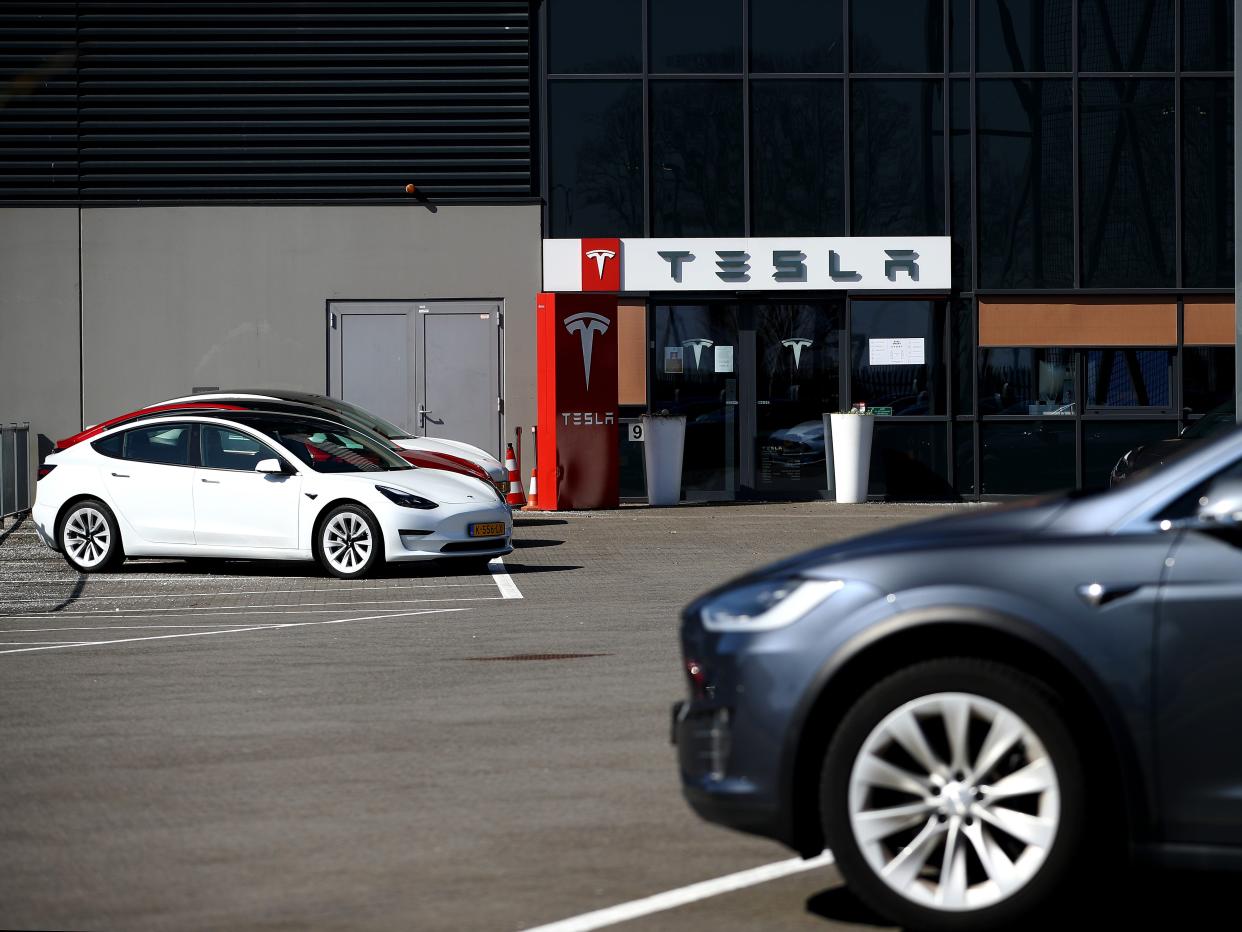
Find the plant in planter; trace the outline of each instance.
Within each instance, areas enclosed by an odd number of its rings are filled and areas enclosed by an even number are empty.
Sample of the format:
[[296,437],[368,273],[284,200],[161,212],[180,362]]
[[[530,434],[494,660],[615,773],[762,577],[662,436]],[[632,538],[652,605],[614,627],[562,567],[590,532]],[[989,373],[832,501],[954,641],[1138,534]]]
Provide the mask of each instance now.
[[858,402],[848,411],[829,414],[836,497],[836,501],[843,503],[860,503],[866,501],[869,473],[870,458],[875,419],[873,412],[868,410],[865,402]]
[[666,409],[641,416],[644,435],[644,461],[646,472],[648,498],[650,506],[669,506],[678,504],[680,500],[686,416],[671,414]]

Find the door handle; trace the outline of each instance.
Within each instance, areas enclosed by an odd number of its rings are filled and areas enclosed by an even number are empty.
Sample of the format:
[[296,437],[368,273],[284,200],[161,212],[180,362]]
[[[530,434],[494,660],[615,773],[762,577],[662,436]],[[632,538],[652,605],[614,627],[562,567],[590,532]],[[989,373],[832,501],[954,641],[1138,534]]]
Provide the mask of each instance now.
[[211,484],[219,484],[219,480],[213,480],[205,478],[201,478],[200,481],[204,483]]
[[434,424],[439,425],[443,424],[443,420],[437,420],[432,416],[433,412],[425,407],[424,405],[420,404],[418,412],[420,423],[420,429],[425,429],[426,424],[429,420]]
[[110,473],[113,477],[124,478],[129,478],[129,474],[123,474],[115,472]]

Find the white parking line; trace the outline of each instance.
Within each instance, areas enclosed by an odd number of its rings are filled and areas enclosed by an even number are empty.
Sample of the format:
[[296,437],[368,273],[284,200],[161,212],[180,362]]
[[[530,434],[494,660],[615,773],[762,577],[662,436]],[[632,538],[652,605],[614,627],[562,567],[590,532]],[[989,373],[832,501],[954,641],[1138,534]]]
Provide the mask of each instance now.
[[[76,603],[90,600],[143,599],[153,599],[188,598],[198,596],[230,596],[293,594],[297,593],[333,595],[344,591],[367,591],[385,594],[392,594],[406,588],[469,588],[490,585],[488,581],[482,580],[477,582],[467,583],[413,584],[390,587],[376,586],[338,587],[315,589],[245,590],[222,592],[218,590],[195,592],[180,591],[150,594],[123,594],[79,596],[72,600]],[[37,602],[48,601],[52,596],[42,598],[6,599],[12,603]]]
[[53,645],[29,647],[6,650],[0,650],[0,655],[62,649],[72,647],[95,646],[105,646],[145,641],[162,640],[283,629],[297,627],[340,624],[374,620],[382,620],[436,613],[468,611],[464,608],[439,608],[350,618],[294,623],[278,623],[248,626],[239,626],[226,629],[108,640],[68,642]]
[[831,852],[826,851],[808,860],[793,858],[728,875],[533,928],[526,932],[586,932],[686,905],[693,902],[795,874],[821,868],[835,863]]
[[[165,607],[138,608],[123,612],[111,612],[104,608],[83,611],[73,610],[16,613],[7,615],[0,615],[0,621],[11,619],[26,619],[40,617],[137,617],[156,616],[161,613],[200,614],[204,615],[251,614],[290,614],[313,613],[325,607],[347,607],[353,605],[405,605],[415,602],[419,604],[447,602],[478,601],[496,601],[502,598],[495,596],[427,599],[358,600],[329,602],[281,603],[257,605],[244,605]],[[289,611],[275,612],[271,609],[285,609]]]
[[520,599],[524,598],[521,592],[506,571],[501,557],[496,557],[489,561],[488,567],[497,586],[503,598],[508,599]]

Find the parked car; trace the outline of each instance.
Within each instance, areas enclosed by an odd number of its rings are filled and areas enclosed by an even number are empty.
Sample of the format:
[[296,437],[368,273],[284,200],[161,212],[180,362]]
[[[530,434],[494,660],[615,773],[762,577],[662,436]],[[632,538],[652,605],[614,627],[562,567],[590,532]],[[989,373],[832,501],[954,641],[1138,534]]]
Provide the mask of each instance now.
[[408,430],[354,404],[330,396],[280,389],[260,389],[226,392],[202,393],[173,400],[186,401],[232,400],[247,397],[309,404],[346,417],[385,437],[394,445],[402,449],[437,453],[465,459],[483,468],[501,491],[508,493],[508,472],[500,461],[483,449],[461,441],[439,438],[412,436]]
[[111,569],[127,556],[203,556],[260,559],[318,560],[328,573],[345,579],[363,576],[381,564],[447,557],[480,561],[510,552],[512,521],[503,497],[488,483],[457,474],[413,467],[382,443],[333,419],[252,411],[172,411],[104,431],[95,438],[49,455],[42,466],[32,515],[40,538],[80,573]]
[[693,601],[683,613],[681,636],[689,698],[673,707],[683,792],[695,810],[710,821],[779,840],[808,857],[829,846],[848,885],[871,907],[902,926],[947,930],[1002,928],[1074,888],[1101,897],[1111,871],[1135,851],[1163,863],[1206,868],[1233,867],[1242,857],[1242,745],[1235,739],[1242,703],[1242,431],[1229,431],[1157,471],[1105,492],[1044,498],[906,526],[795,556],[714,590]]
[[104,430],[172,412],[255,410],[316,417],[327,417],[368,435],[378,442],[391,448],[411,465],[422,468],[439,469],[471,476],[493,484],[505,495],[508,490],[508,482],[499,485],[483,467],[466,458],[427,450],[408,449],[397,446],[362,423],[350,417],[312,405],[277,400],[247,395],[211,401],[165,402],[119,415],[56,442],[55,450],[63,450],[92,437],[98,436]]
[[1110,474],[1110,485],[1118,485],[1147,470],[1157,467],[1189,450],[1199,443],[1233,427],[1236,423],[1234,400],[1230,400],[1182,429],[1177,437],[1138,446],[1127,452],[1117,461]]

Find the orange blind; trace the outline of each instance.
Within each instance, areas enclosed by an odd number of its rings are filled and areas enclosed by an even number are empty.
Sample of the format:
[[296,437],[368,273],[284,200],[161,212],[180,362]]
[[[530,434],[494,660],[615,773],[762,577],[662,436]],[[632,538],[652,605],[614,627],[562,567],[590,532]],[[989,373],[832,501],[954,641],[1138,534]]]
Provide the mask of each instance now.
[[999,300],[981,299],[979,305],[979,344],[986,347],[1025,346],[1176,346],[1176,302],[1132,302],[1113,299],[1080,299],[1075,301],[1040,298]]
[[645,405],[647,401],[647,361],[646,304],[621,301],[618,305],[618,400],[620,405]]
[[1187,300],[1184,305],[1184,324],[1183,337],[1185,345],[1235,345],[1235,306],[1233,301],[1226,298],[1209,298],[1192,302]]

